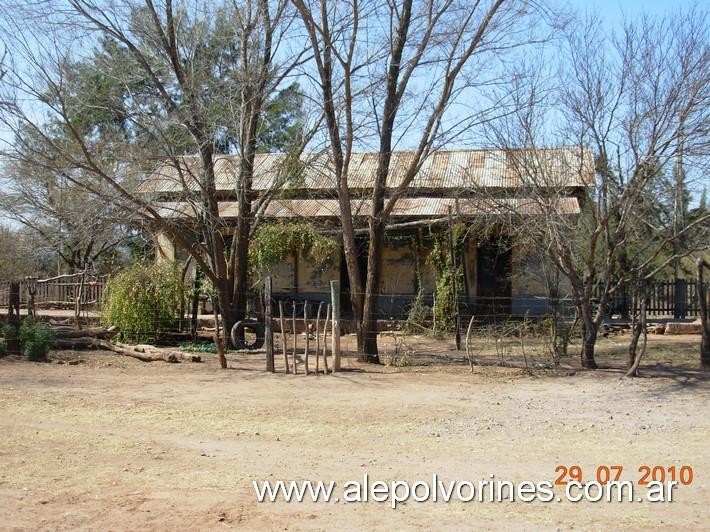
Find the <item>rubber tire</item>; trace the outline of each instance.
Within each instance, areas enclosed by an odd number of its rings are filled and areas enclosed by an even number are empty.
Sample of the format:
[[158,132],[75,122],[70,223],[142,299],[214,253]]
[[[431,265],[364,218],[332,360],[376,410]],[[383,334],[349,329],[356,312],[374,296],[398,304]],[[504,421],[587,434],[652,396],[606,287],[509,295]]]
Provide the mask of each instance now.
[[[231,339],[234,347],[239,350],[245,349],[250,350],[260,349],[265,344],[265,333],[263,324],[255,320],[246,319],[238,322],[234,325],[231,331]],[[249,344],[239,337],[243,337],[243,331],[246,329],[253,331],[256,337],[253,343]]]

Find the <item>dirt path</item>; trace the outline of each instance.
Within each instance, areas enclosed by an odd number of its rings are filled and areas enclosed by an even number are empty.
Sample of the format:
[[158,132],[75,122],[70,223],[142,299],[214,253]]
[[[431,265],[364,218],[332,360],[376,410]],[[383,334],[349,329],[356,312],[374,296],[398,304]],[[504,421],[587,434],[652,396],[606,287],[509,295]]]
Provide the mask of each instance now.
[[[232,355],[232,365],[241,369],[220,371],[215,364],[150,364],[101,353],[61,353],[61,358],[85,360],[78,365],[40,364],[0,359],[0,527],[7,529],[171,529],[328,530],[565,529],[703,529],[710,520],[708,477],[710,470],[710,383],[689,377],[620,380],[618,374],[580,372],[573,375],[528,377],[518,369],[478,368],[470,375],[465,368],[398,372],[362,372],[350,361],[351,371],[334,376],[309,377],[263,374],[260,361]],[[450,480],[479,480],[490,476],[517,481],[553,479],[556,465],[579,465],[589,472],[601,464],[623,464],[635,481],[638,465],[693,465],[695,483],[677,490],[674,503],[420,503],[409,502],[392,511],[385,503],[257,503],[250,481],[266,479],[359,480],[366,471],[372,479],[430,479],[433,473]]]

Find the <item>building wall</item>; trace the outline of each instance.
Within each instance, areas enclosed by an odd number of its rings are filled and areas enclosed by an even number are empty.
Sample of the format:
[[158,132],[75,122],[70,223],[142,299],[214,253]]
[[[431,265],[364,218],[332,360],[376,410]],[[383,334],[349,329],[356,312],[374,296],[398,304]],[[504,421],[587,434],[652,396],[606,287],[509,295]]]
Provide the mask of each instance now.
[[276,293],[284,293],[289,292],[293,289],[296,280],[294,271],[295,257],[291,253],[284,261],[271,267],[268,272],[265,273],[272,276],[272,290]]
[[330,280],[340,280],[340,266],[338,261],[323,268],[311,262],[308,258],[298,257],[297,264],[298,264],[297,281],[298,283],[296,287],[298,293],[309,294],[330,293]]
[[176,252],[176,247],[173,241],[166,235],[161,232],[156,234],[154,238],[156,249],[156,259],[158,262],[165,261],[171,261],[175,260]]
[[415,251],[410,240],[393,240],[386,243],[383,254],[382,275],[380,282],[379,292],[384,294],[405,295],[411,295],[416,293],[417,289],[417,270]]
[[[414,239],[393,239],[386,242],[383,254],[383,270],[380,285],[380,315],[385,316],[404,316],[418,290],[417,270],[419,274],[426,304],[431,305],[436,283],[433,269],[429,262],[430,242],[414,235]],[[554,269],[545,265],[542,255],[532,250],[514,246],[512,253],[512,275],[511,280],[512,296],[511,311],[513,315],[543,315],[548,313],[546,276],[554,275]],[[330,281],[341,279],[341,265],[339,261],[322,269],[307,259],[290,254],[284,261],[271,267],[267,273],[272,276],[274,294],[291,295],[301,294],[309,299],[330,301]],[[467,239],[463,252],[464,282],[462,292],[471,307],[475,307],[477,291],[477,245],[475,239]],[[179,250],[168,237],[161,233],[156,235],[156,261],[181,260],[186,252]],[[569,293],[569,283],[560,275],[559,288],[561,297]]]

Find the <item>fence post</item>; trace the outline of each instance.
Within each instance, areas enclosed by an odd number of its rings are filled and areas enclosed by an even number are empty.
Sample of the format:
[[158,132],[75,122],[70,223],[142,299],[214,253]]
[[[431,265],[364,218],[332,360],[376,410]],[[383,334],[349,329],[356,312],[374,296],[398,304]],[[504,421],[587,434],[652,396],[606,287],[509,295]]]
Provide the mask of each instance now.
[[267,276],[265,280],[264,299],[264,311],[266,358],[266,370],[271,373],[275,372],[273,341],[272,305],[272,280],[271,276]]
[[309,333],[308,310],[308,303],[307,300],[304,304],[304,309],[303,313],[304,319],[305,340],[304,363],[304,373],[307,377],[309,373]]
[[36,318],[35,305],[35,296],[37,291],[37,287],[36,282],[32,279],[26,277],[25,284],[28,295],[27,309],[28,317]]
[[340,297],[339,282],[334,280],[330,282],[332,313],[332,332],[333,366],[333,371],[336,372],[341,370],[340,327]]
[[292,315],[292,323],[293,345],[292,359],[293,367],[293,374],[296,375],[297,373],[297,362],[296,358],[297,350],[297,338],[296,313],[296,302],[297,301],[293,300]]
[[675,279],[674,302],[674,319],[685,319],[687,314],[687,281],[680,279]]
[[278,301],[279,310],[280,324],[281,340],[285,371],[286,375],[290,373],[289,366],[287,350],[287,345],[285,321],[283,305],[282,299]]
[[84,270],[81,274],[79,286],[75,294],[75,318],[76,326],[77,330],[81,330],[81,321],[82,299],[84,296],[84,288],[85,284],[86,270]]
[[6,334],[6,354],[17,355],[21,354],[19,339],[20,307],[20,284],[17,282],[11,282],[9,285],[9,299],[7,323],[9,326],[8,334]]

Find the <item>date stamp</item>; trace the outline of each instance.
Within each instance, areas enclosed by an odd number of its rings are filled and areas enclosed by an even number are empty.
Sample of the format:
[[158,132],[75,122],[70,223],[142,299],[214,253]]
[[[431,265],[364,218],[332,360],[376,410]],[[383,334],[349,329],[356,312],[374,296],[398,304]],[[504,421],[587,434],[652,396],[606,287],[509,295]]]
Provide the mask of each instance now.
[[[557,476],[554,482],[555,485],[565,485],[571,481],[582,483],[589,480],[593,480],[601,484],[621,481],[625,471],[629,469],[621,465],[600,465],[585,473],[580,465],[559,465],[554,469]],[[630,470],[636,471],[634,481],[638,486],[645,486],[652,482],[676,482],[680,485],[687,486],[694,482],[694,472],[692,466],[688,465],[679,466],[649,465],[642,465]]]

